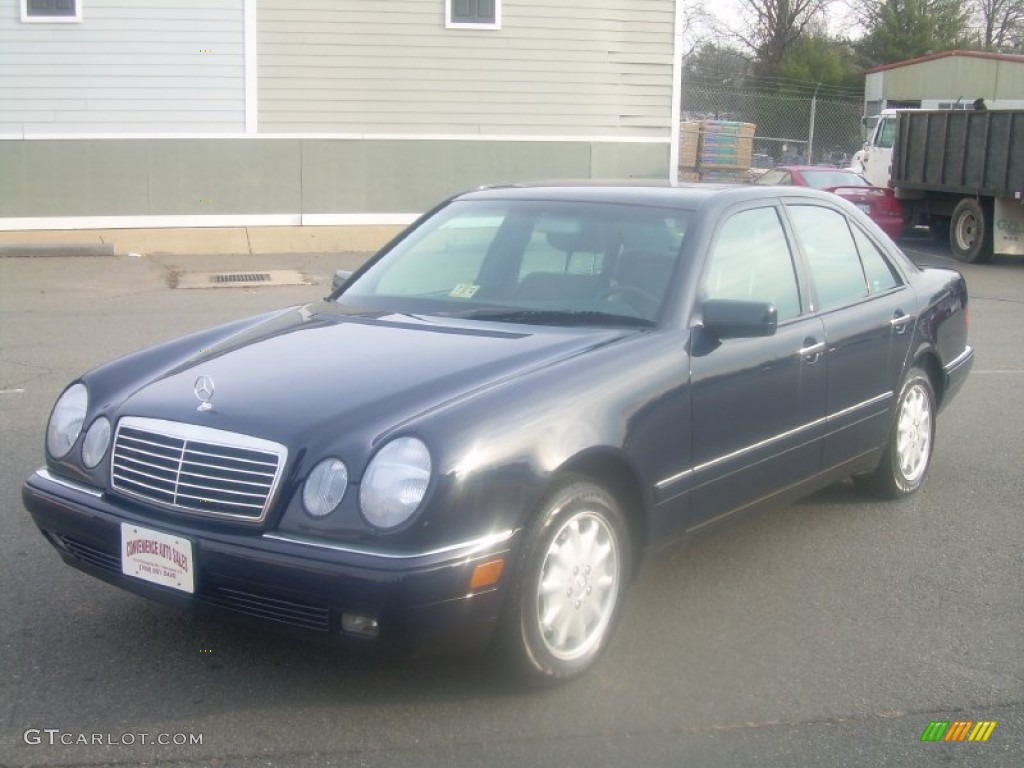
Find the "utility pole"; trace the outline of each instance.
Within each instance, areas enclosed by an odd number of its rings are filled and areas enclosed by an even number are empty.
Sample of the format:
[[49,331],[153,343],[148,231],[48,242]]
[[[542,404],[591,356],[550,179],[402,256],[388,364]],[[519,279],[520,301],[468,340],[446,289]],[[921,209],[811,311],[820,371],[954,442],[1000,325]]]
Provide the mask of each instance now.
[[810,114],[809,136],[807,148],[807,155],[805,160],[808,165],[814,165],[812,158],[813,154],[816,109],[816,102],[818,90],[820,86],[820,81],[816,86],[812,99]]

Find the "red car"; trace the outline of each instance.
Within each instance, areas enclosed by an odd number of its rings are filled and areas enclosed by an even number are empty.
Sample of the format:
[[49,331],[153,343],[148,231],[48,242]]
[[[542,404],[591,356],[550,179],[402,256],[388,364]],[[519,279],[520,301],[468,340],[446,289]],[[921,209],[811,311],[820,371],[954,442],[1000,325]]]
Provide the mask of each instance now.
[[779,166],[761,175],[754,183],[760,185],[789,185],[809,187],[834,193],[850,201],[867,214],[890,238],[895,239],[900,235],[903,228],[902,211],[892,189],[872,186],[864,177],[855,171],[825,166],[794,166]]

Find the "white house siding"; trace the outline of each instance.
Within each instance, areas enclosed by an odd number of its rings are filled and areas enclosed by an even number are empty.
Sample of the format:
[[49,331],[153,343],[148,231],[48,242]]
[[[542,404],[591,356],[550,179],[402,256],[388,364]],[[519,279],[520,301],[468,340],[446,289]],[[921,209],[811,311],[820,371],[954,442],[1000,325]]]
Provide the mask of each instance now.
[[670,128],[674,0],[503,0],[500,30],[446,29],[444,0],[259,0],[259,132],[324,132],[644,137],[668,138]]
[[18,0],[0,2],[0,134],[174,133],[178,132],[241,133],[246,125],[243,56],[243,0],[83,0],[84,18],[80,23],[22,23]]

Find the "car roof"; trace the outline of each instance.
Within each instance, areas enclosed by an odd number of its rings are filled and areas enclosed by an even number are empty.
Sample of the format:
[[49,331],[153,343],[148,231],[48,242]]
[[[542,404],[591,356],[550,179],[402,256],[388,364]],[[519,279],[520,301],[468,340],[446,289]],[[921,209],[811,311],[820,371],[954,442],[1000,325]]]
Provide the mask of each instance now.
[[[778,198],[779,188],[751,185],[691,183],[673,185],[667,182],[615,181],[549,182],[485,187],[458,195],[453,199],[464,200],[518,200],[583,202],[640,205],[693,210],[709,204],[716,206],[763,198]],[[790,187],[785,190],[785,197],[805,197],[832,201],[832,196],[808,188]]]

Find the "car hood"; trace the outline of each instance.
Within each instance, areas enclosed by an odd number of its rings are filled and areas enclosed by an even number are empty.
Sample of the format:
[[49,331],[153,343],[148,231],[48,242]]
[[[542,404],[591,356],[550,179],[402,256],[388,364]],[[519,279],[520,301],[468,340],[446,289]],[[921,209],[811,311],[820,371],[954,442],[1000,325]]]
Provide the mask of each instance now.
[[[636,329],[534,327],[421,316],[355,312],[327,302],[303,306],[271,318],[199,351],[184,363],[133,390],[118,409],[121,414],[188,422],[267,438],[292,446],[315,444],[317,433],[328,435],[368,426],[382,431],[400,426],[418,415],[445,406],[480,389],[499,385],[533,370],[636,333]],[[212,384],[211,409],[200,411],[195,382],[205,375]]]

